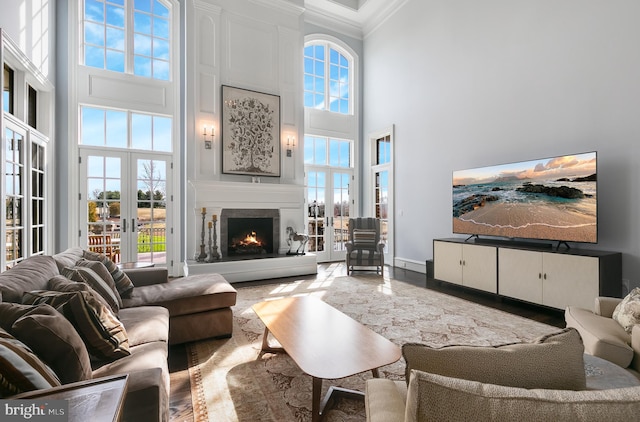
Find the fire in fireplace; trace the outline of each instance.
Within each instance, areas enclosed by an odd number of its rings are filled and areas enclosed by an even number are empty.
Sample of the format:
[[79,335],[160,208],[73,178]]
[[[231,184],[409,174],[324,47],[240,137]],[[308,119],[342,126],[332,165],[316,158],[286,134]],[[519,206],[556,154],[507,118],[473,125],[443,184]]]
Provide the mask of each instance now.
[[250,254],[250,255],[267,253],[266,248],[269,246],[267,242],[257,235],[256,231],[252,231],[243,237],[235,237],[231,238],[228,247],[230,255],[243,255]]
[[224,257],[249,257],[278,253],[279,210],[250,210],[226,209],[221,212],[221,249]]

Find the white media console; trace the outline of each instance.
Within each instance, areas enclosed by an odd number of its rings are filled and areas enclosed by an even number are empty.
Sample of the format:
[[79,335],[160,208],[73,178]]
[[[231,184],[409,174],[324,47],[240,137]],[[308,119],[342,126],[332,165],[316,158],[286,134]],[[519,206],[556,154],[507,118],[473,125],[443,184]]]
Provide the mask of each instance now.
[[482,240],[468,241],[464,239],[452,238],[450,239],[435,239],[433,243],[434,265],[434,278],[438,280],[548,307],[563,310],[570,305],[593,310],[595,297],[600,296],[622,297],[622,253],[579,249],[556,249],[533,245],[520,245],[516,242],[486,241]]

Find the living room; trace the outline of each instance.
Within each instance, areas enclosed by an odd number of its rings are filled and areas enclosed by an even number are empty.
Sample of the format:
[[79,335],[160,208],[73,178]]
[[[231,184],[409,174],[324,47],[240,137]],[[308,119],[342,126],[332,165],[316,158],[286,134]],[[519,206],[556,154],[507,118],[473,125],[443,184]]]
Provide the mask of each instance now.
[[[452,171],[589,151],[598,152],[598,244],[579,244],[580,248],[622,253],[623,295],[640,285],[640,226],[635,221],[640,199],[634,184],[638,179],[638,106],[640,57],[635,44],[639,31],[633,19],[640,6],[630,1],[509,2],[502,0],[484,2],[394,1],[366,21],[358,21],[375,2],[326,2],[345,11],[342,18],[317,8],[318,1],[203,1],[171,3],[177,16],[176,68],[181,78],[167,89],[163,104],[146,107],[137,86],[96,102],[104,106],[123,107],[117,95],[132,99],[128,107],[174,117],[173,177],[172,181],[174,238],[168,246],[171,259],[166,260],[171,276],[185,275],[200,245],[201,209],[206,207],[208,220],[226,207],[239,208],[256,206],[245,198],[274,198],[284,189],[285,205],[271,204],[267,208],[283,207],[282,238],[288,225],[304,231],[306,223],[304,138],[324,115],[303,109],[302,60],[305,37],[317,35],[340,42],[354,52],[358,60],[354,98],[358,113],[351,118],[327,121],[333,129],[319,128],[319,135],[354,139],[355,209],[360,216],[372,215],[374,200],[370,143],[377,133],[390,131],[393,144],[393,202],[390,213],[393,241],[388,266],[424,274],[433,255],[433,239],[451,237],[451,183]],[[79,36],[75,26],[79,3],[59,1],[20,1],[3,4],[0,26],[51,85],[53,110],[50,125],[42,128],[51,147],[47,154],[55,173],[50,179],[49,216],[43,250],[52,254],[73,246],[86,246],[78,232],[86,227],[76,199],[81,194],[78,145],[79,107],[91,98],[87,81],[101,79],[105,73],[78,73],[74,45]],[[221,87],[225,85],[279,96],[282,110],[280,176],[258,178],[224,173],[221,152]],[[202,128],[214,128],[213,148],[207,150]],[[285,154],[288,136],[297,142],[290,158]],[[106,85],[99,86],[101,96],[113,85]],[[226,199],[215,195],[220,191],[230,194]]]

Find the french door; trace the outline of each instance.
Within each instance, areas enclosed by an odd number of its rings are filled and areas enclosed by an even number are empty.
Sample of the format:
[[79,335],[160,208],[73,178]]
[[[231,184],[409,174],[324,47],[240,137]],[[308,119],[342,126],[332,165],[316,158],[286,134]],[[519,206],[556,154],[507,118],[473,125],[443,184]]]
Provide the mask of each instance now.
[[334,169],[310,166],[306,166],[307,205],[308,209],[307,216],[308,225],[307,229],[309,237],[308,251],[316,254],[318,262],[337,261],[345,259],[345,244],[348,239],[348,221],[353,203],[351,196],[351,187],[353,180],[353,171],[349,169]]
[[170,157],[162,154],[115,151],[81,148],[80,153],[80,196],[81,244],[90,250],[108,255],[116,262],[151,262],[162,267],[172,260],[171,241],[171,207],[166,200],[172,197],[167,190],[172,186]]

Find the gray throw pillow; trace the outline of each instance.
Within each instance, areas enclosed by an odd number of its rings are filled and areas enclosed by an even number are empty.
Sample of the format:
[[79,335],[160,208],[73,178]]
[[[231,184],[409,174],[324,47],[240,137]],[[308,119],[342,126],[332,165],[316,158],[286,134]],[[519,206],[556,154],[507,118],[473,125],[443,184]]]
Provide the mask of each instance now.
[[410,343],[403,345],[402,352],[406,362],[406,379],[408,383],[411,370],[415,369],[426,372],[451,377],[499,385],[533,389],[534,388],[573,390],[582,390],[586,388],[586,379],[584,367],[584,347],[579,333],[574,328],[568,328],[556,333],[541,337],[532,343],[522,343],[493,347],[471,346],[448,346],[439,349],[420,344]]
[[[54,371],[63,384],[92,379],[92,368],[87,350],[81,338],[71,323],[59,312],[49,305],[43,304],[36,306],[29,306],[31,310],[19,318],[12,325],[11,334],[19,340],[31,348],[34,353]],[[27,305],[12,304],[16,306],[28,306]]]
[[4,330],[0,329],[0,398],[7,398],[19,393],[36,390],[49,388],[61,385],[60,381],[52,369],[48,366],[37,356],[33,352],[30,348]]
[[108,307],[104,305],[87,292],[79,291],[66,293],[51,291],[32,291],[24,293],[22,300],[23,304],[36,304],[45,303],[50,305],[63,314],[75,328],[81,337],[90,355],[102,360],[112,361],[130,355],[129,342],[125,328]]
[[61,274],[73,281],[85,283],[101,295],[107,302],[113,312],[117,314],[122,306],[122,301],[120,296],[116,289],[114,280],[104,265],[97,261],[91,261],[82,259],[77,262],[75,266],[71,268],[64,268],[61,272]]

